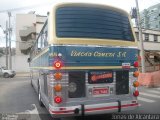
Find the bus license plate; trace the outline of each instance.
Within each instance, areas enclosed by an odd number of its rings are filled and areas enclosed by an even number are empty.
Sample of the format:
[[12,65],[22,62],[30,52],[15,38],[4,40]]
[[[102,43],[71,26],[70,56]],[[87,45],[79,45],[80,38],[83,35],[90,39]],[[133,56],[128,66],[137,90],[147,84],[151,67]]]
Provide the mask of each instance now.
[[93,88],[92,95],[96,96],[97,95],[104,95],[109,94],[109,89],[107,88]]

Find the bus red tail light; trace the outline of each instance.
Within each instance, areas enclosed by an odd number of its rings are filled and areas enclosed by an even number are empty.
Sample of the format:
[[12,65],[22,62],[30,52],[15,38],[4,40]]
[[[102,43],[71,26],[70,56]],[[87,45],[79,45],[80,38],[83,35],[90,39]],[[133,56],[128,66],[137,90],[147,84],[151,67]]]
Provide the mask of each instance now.
[[62,98],[60,96],[56,96],[54,99],[54,102],[58,104],[60,104],[62,102]]
[[134,67],[138,67],[139,66],[138,61],[135,61],[133,65]]
[[57,69],[60,69],[63,65],[61,61],[60,60],[56,60],[54,63],[54,67]]
[[139,91],[137,90],[135,90],[133,94],[135,97],[139,96]]

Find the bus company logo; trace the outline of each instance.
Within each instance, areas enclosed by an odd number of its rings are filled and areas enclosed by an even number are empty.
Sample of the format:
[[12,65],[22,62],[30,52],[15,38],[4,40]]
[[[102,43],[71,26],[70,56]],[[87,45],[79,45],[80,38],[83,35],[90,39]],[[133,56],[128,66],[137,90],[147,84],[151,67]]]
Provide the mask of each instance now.
[[91,76],[91,80],[94,81],[94,82],[99,80],[104,79],[112,78],[113,76],[113,74],[111,73],[106,73],[98,75],[94,74]]

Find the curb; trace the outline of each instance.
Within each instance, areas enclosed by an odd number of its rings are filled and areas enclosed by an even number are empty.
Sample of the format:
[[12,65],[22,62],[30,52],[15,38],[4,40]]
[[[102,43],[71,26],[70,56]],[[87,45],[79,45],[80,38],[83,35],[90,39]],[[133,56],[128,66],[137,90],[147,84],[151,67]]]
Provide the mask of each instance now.
[[16,73],[15,77],[30,77],[30,74],[28,73]]

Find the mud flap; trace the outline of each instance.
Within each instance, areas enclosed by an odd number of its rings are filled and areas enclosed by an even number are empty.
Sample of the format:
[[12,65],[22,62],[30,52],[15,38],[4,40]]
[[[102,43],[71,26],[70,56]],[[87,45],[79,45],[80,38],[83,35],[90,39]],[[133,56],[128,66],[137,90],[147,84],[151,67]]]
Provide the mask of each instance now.
[[116,101],[118,102],[118,112],[121,112],[121,101],[120,100]]
[[84,104],[81,104],[81,116],[84,117],[85,115],[85,109]]

